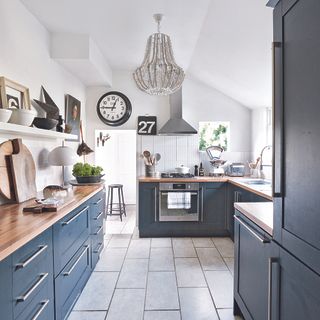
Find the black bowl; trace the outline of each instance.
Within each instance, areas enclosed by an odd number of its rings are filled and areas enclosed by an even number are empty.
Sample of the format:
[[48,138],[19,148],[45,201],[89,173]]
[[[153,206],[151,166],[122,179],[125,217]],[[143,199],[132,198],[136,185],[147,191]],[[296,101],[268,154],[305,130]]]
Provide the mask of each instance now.
[[98,183],[100,182],[102,177],[104,176],[102,175],[98,175],[100,176],[77,176],[75,177],[78,183]]
[[38,128],[43,129],[50,130],[56,127],[58,123],[58,121],[54,119],[45,118],[35,117],[33,121],[33,125]]

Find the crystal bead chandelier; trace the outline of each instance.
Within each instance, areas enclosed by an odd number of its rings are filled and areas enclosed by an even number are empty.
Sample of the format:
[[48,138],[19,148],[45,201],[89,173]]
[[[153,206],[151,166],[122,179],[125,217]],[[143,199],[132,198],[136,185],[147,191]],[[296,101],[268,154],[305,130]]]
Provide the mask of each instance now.
[[138,87],[143,91],[153,95],[168,95],[173,93],[181,87],[185,74],[182,68],[177,65],[174,58],[172,48],[171,41],[169,36],[160,32],[160,25],[163,15],[164,14],[154,14],[154,18],[158,26],[158,32],[151,35],[148,39],[145,56],[141,66],[137,68],[133,75],[135,81]]

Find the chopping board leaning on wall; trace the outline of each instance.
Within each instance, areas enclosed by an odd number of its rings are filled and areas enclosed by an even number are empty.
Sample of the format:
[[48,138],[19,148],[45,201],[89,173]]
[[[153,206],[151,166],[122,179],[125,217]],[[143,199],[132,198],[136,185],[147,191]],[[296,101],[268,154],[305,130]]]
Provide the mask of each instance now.
[[9,200],[20,203],[36,197],[36,185],[35,181],[36,175],[36,170],[34,161],[31,153],[27,147],[23,145],[21,139],[16,139],[9,141],[7,141],[0,145],[0,193]]

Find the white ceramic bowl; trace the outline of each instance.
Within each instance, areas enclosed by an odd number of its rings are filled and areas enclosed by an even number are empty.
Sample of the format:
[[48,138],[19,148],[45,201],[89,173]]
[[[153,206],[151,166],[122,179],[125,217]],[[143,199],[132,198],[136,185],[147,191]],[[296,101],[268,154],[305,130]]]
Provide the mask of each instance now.
[[4,109],[0,108],[0,122],[8,122],[12,114],[12,110],[8,109]]
[[186,167],[182,165],[180,167],[176,167],[175,169],[177,173],[186,174],[190,172],[190,168],[188,167]]
[[32,110],[22,109],[12,109],[12,113],[11,117],[9,121],[11,123],[17,124],[25,126],[31,126],[32,123],[35,116],[36,116],[36,112]]

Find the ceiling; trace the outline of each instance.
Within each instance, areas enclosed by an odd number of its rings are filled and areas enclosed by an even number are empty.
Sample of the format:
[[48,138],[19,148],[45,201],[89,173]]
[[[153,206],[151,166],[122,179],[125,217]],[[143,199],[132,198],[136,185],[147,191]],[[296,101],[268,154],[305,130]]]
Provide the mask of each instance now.
[[145,49],[147,37],[157,29],[152,17],[154,13],[160,12],[166,14],[160,31],[170,35],[176,60],[187,72],[187,74],[219,90],[245,105],[252,108],[271,105],[271,52],[272,30],[272,10],[265,7],[265,0],[160,0],[156,1],[146,0],[41,0],[21,0],[25,5],[50,32],[64,32],[82,34],[89,34],[98,46],[113,70],[128,70],[133,71],[142,61]]

